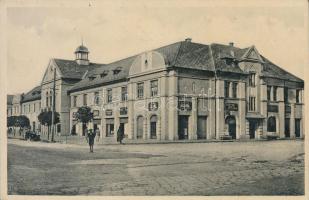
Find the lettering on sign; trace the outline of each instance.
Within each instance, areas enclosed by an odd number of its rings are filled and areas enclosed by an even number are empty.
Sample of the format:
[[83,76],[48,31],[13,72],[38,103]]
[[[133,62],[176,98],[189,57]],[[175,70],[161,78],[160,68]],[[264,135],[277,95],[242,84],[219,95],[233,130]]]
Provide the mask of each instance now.
[[236,103],[226,103],[225,106],[225,110],[228,111],[238,111],[238,104]]
[[178,108],[182,111],[191,111],[192,109],[192,102],[188,101],[179,101],[178,104]]
[[149,110],[150,111],[154,111],[158,110],[158,102],[150,102],[148,106]]
[[113,111],[111,109],[107,109],[105,112],[106,117],[107,116],[109,116],[113,115]]
[[268,112],[278,112],[278,106],[276,105],[268,105],[267,108]]
[[127,107],[120,107],[120,115],[126,115],[127,113]]

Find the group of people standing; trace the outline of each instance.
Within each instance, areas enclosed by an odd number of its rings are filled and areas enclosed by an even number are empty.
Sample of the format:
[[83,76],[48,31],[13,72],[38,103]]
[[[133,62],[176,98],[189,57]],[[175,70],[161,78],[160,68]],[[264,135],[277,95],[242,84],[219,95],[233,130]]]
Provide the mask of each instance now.
[[[88,129],[86,128],[85,130],[87,143],[89,144],[90,149],[90,153],[93,153],[93,149],[95,138],[96,136],[97,138],[96,142],[97,141],[98,142],[100,138],[100,130],[98,128],[93,131],[93,129]],[[118,143],[123,144],[122,139],[123,141],[124,135],[124,129],[121,125],[118,129],[117,134],[117,142],[120,142]]]

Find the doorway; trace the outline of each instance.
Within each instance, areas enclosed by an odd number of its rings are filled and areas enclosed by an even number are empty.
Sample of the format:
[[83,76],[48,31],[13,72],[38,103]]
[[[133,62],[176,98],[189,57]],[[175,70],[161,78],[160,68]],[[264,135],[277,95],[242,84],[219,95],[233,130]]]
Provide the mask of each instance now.
[[36,128],[35,124],[36,124],[34,121],[32,126],[34,127],[32,127],[33,131],[34,133],[35,131],[35,126]]
[[300,126],[301,120],[299,119],[295,119],[295,137],[298,138],[300,137]]
[[205,116],[200,116],[198,117],[197,126],[197,139],[206,139],[207,135],[206,131],[207,129],[207,117]]
[[158,116],[154,115],[150,118],[150,138],[152,139],[156,139],[157,137],[157,117]]
[[236,139],[236,120],[234,116],[228,116],[226,119],[226,123],[228,126],[228,131],[229,135],[233,138],[231,139]]
[[256,121],[251,121],[253,120],[249,121],[249,133],[250,139],[254,139],[255,137],[256,132],[258,125]]
[[285,118],[285,136],[286,138],[290,138],[290,118]]
[[178,139],[181,140],[188,139],[188,117],[190,116],[184,116],[182,115],[178,117]]
[[142,116],[139,116],[137,119],[137,139],[142,139],[143,137],[143,128],[144,120]]

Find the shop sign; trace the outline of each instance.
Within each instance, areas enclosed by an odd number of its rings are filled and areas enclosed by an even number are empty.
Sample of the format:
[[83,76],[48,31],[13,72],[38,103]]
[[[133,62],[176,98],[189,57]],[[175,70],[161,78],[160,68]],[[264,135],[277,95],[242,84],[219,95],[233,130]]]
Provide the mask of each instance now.
[[108,116],[112,116],[113,115],[113,111],[111,109],[107,109],[105,112],[105,115]]
[[278,112],[278,106],[276,105],[267,105],[267,108],[268,112]]
[[226,103],[225,106],[225,110],[228,111],[238,111],[238,104],[236,103]]
[[127,107],[120,107],[120,115],[127,115]]
[[178,104],[178,108],[182,111],[191,111],[192,109],[192,102],[190,101],[179,101]]
[[158,102],[153,102],[149,103],[148,107],[149,109],[149,111],[154,111],[158,110]]

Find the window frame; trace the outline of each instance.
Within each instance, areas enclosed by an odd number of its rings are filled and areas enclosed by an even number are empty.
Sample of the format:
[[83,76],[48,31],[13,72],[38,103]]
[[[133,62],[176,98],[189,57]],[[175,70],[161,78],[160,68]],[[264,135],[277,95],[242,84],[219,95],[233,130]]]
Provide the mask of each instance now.
[[107,103],[111,103],[113,99],[112,90],[112,88],[108,88],[110,89],[107,89]]
[[254,72],[250,72],[249,77],[249,86],[251,87],[255,87],[256,85],[256,73]]
[[[157,79],[155,80],[151,80],[150,83],[150,91],[151,97],[159,96],[158,95],[158,86],[159,84]],[[154,83],[156,83],[155,87],[154,84]]]
[[[141,82],[137,83],[137,87],[136,85],[137,89],[137,98],[140,99],[144,98],[144,82]],[[139,87],[140,86],[142,87]]]
[[224,96],[225,98],[229,98],[230,96],[230,91],[229,93],[230,85],[230,81],[224,81]]
[[87,103],[87,96],[88,98],[87,94],[83,94],[83,106],[87,106],[88,101]]
[[237,98],[237,91],[238,83],[237,82],[233,82],[232,85],[232,96],[233,98]]
[[123,101],[127,101],[128,99],[128,95],[127,88],[128,90],[127,86],[122,86],[121,89],[121,100]]

